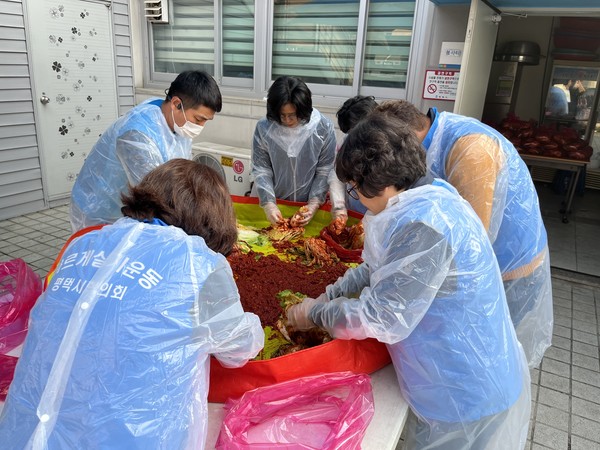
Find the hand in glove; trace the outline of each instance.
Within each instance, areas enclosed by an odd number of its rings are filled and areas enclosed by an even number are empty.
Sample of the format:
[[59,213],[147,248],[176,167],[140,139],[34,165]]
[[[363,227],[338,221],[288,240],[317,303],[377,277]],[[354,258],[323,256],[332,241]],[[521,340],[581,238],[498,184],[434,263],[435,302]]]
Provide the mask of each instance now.
[[296,226],[306,226],[312,219],[319,208],[320,204],[318,201],[310,200],[308,204],[302,207],[296,212],[294,216],[295,218]]
[[263,205],[263,209],[267,218],[271,224],[275,225],[282,221],[283,217],[280,211],[275,203],[270,202]]
[[323,301],[307,297],[300,303],[291,306],[286,312],[288,322],[295,330],[302,331],[307,330],[316,326],[309,317],[310,311],[314,305],[324,303]]
[[332,221],[337,221],[344,226],[346,225],[348,217],[346,208],[335,208],[337,209],[332,209],[331,213],[332,215]]

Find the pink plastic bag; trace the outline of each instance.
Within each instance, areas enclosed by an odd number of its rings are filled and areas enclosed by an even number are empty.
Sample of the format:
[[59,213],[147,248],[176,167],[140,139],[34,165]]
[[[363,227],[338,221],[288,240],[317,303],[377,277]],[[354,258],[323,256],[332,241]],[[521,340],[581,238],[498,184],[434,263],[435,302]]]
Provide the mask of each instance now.
[[16,259],[6,262],[0,262],[0,354],[5,354],[22,343],[26,336],[29,314],[32,308],[42,291],[42,283],[40,277],[21,259]]
[[226,413],[216,445],[217,450],[234,449],[270,449],[274,448],[306,450],[315,449],[360,449],[361,442],[374,413],[372,389],[369,376],[365,374],[354,374],[350,372],[338,372],[305,377],[256,389],[247,392],[238,400],[230,400],[225,404]]

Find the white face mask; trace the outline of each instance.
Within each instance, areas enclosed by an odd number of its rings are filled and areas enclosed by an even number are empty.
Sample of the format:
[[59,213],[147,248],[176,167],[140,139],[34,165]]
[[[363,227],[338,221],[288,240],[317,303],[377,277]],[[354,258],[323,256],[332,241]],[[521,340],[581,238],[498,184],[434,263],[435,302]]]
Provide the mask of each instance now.
[[193,139],[199,135],[202,131],[204,127],[200,125],[193,123],[187,120],[183,106],[181,106],[183,113],[184,117],[186,120],[185,124],[181,127],[177,125],[176,121],[174,119],[174,114],[172,109],[172,116],[174,129],[175,133],[180,136],[188,138]]

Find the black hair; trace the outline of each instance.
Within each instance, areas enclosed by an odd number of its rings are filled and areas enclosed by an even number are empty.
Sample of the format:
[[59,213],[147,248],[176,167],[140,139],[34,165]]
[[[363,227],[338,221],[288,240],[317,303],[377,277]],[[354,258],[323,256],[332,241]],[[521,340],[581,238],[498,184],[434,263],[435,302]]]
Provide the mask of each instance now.
[[169,88],[166,92],[166,100],[169,101],[175,96],[179,97],[183,103],[184,108],[194,109],[200,106],[204,106],[209,108],[216,112],[220,112],[222,108],[222,97],[218,85],[212,76],[203,71],[193,70],[189,70],[180,73],[171,84]]
[[388,114],[374,112],[358,123],[347,135],[337,155],[335,168],[338,178],[343,182],[352,182],[356,184],[356,189],[367,198],[372,198],[379,195],[387,186],[393,186],[399,190],[407,189],[426,174],[426,159],[425,152],[416,136],[406,123]]
[[430,123],[428,116],[419,110],[411,103],[405,100],[389,100],[383,102],[377,106],[376,111],[379,113],[384,113],[395,117],[406,123],[415,131],[420,131],[426,128]]
[[299,78],[291,76],[281,76],[274,81],[268,91],[267,98],[267,119],[281,124],[280,113],[282,107],[286,104],[290,103],[296,107],[296,115],[300,122],[307,123],[310,119],[312,112],[312,95],[310,90],[306,84]]
[[358,95],[346,100],[338,110],[336,114],[340,130],[345,134],[359,122],[362,119],[375,109],[378,105],[373,96],[366,96]]

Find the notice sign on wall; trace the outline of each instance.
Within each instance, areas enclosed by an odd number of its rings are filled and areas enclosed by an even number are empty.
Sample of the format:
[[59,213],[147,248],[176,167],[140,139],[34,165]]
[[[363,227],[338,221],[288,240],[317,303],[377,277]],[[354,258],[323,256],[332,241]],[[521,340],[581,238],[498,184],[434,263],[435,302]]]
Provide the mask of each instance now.
[[426,70],[425,80],[423,94],[423,99],[442,100],[455,100],[458,85],[459,71],[457,70]]

